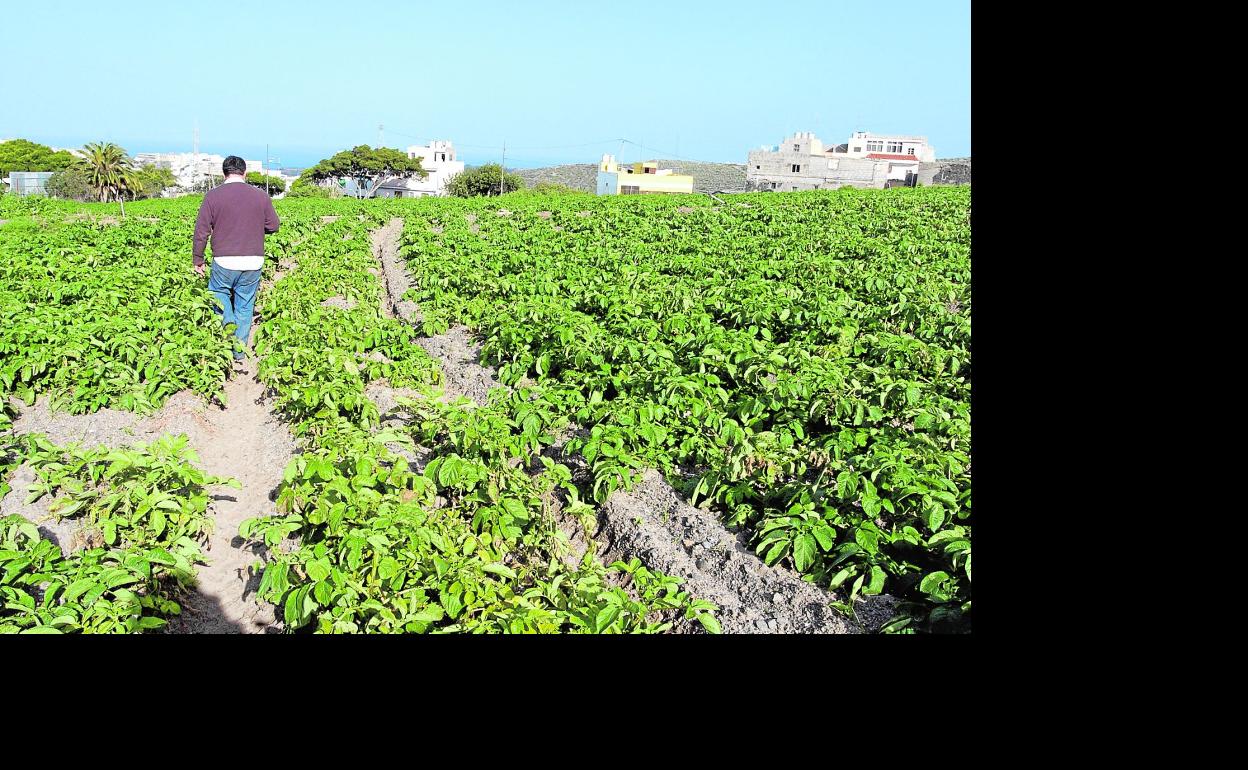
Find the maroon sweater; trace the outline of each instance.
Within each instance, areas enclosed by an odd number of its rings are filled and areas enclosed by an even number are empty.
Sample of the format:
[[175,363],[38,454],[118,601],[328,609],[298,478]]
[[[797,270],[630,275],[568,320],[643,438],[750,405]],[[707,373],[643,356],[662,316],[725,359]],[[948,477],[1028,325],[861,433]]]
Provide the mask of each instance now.
[[206,194],[200,208],[194,232],[193,257],[195,265],[203,265],[205,248],[211,234],[213,256],[264,256],[264,235],[277,232],[280,222],[270,198],[264,191],[243,182],[221,184]]

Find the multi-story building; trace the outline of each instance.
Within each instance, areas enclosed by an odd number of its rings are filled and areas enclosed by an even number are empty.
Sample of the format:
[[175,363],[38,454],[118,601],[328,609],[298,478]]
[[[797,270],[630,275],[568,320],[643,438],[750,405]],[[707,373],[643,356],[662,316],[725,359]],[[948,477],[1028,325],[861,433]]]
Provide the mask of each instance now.
[[224,156],[213,154],[183,152],[185,153],[136,153],[133,157],[134,165],[138,167],[150,165],[170,170],[180,187],[189,187],[222,174],[221,166],[224,161]]
[[865,158],[880,156],[904,156],[918,162],[935,163],[935,151],[928,143],[925,136],[885,135],[874,134],[866,131],[856,131],[845,145],[841,145],[837,150],[850,157]]
[[445,196],[447,183],[451,177],[464,171],[465,165],[462,161],[457,160],[453,142],[449,140],[434,140],[425,146],[413,145],[406,148],[407,156],[411,159],[419,158],[423,168],[429,173],[425,178],[413,177],[409,178],[397,177],[389,180],[378,186],[375,197],[412,197]]
[[[134,166],[139,167],[149,165],[169,169],[181,187],[190,187],[196,184],[222,175],[222,166],[226,156],[214,154],[183,152],[185,153],[137,153],[133,156]],[[263,162],[258,160],[245,160],[247,173],[255,172],[265,174],[266,168]],[[271,175],[279,175],[278,169],[269,169],[267,173]]]
[[621,168],[613,155],[604,154],[599,164],[596,195],[651,194],[672,194],[693,193],[694,180],[692,176],[675,174],[672,169],[659,169],[656,161],[643,161]]
[[880,188],[901,185],[913,185],[936,173],[935,153],[924,137],[908,136],[883,136],[859,130],[846,143],[835,147],[826,147],[812,132],[799,132],[787,138],[779,146],[765,146],[749,153],[746,171],[747,189],[787,191],[819,189],[836,189],[840,187]]

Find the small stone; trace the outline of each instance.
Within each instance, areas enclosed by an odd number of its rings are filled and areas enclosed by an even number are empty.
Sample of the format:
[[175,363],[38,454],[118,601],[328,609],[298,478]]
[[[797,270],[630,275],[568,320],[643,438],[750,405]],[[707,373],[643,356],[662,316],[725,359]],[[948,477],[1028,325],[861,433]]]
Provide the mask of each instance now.
[[774,604],[779,604],[783,603],[783,596],[779,593],[774,593],[772,599]]
[[768,625],[766,621],[760,619],[753,622],[757,630],[764,633],[768,631]]
[[769,619],[767,622],[767,626],[770,630],[775,631],[778,627],[778,622],[774,619]]
[[687,539],[682,540],[682,544],[685,548],[687,550],[691,551],[695,544],[695,540]]
[[695,564],[700,571],[707,571],[709,567],[708,562],[704,558],[700,558],[695,561]]

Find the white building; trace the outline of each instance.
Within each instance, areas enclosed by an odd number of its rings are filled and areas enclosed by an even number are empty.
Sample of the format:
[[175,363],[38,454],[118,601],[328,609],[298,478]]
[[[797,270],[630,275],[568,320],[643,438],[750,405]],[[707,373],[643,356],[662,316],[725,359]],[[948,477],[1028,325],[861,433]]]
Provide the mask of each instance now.
[[927,142],[926,136],[882,135],[864,131],[856,131],[844,146],[843,154],[849,157],[862,158],[870,158],[876,156],[902,156],[896,159],[904,159],[927,163],[935,162],[935,151]]
[[[139,167],[152,164],[158,168],[167,168],[172,172],[179,186],[187,187],[223,174],[222,166],[226,156],[215,154],[183,152],[185,153],[137,153],[133,156],[134,166]],[[264,162],[257,160],[245,160],[247,173],[266,173]],[[268,174],[274,176],[280,176],[279,169],[269,169]]]
[[446,196],[446,185],[450,178],[465,170],[465,163],[457,160],[453,142],[449,140],[432,140],[428,146],[411,145],[405,150],[410,159],[420,158],[423,167],[429,174],[424,178],[394,178],[378,186],[375,197],[411,197]]
[[169,169],[176,179],[179,186],[186,187],[222,174],[221,166],[224,161],[224,156],[213,154],[183,152],[185,153],[136,153],[133,157],[135,167],[149,165]]
[[796,191],[818,189],[836,189],[840,187],[877,188],[914,184],[919,180],[931,181],[931,174],[935,172],[935,153],[924,137],[908,136],[883,136],[860,131],[855,133],[846,144],[828,148],[811,132],[798,132],[786,138],[780,145],[763,147],[749,153],[746,171],[747,190]]

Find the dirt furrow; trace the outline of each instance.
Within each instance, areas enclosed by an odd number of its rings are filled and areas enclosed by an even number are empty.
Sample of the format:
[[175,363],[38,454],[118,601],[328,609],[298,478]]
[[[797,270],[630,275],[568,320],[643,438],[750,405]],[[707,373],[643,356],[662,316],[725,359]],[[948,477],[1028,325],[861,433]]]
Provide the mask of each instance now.
[[[592,538],[599,543],[604,563],[638,557],[649,567],[685,579],[682,589],[720,605],[720,623],[726,633],[859,633],[876,628],[890,616],[891,600],[886,597],[858,603],[859,623],[851,622],[829,605],[838,598],[785,567],[768,567],[748,546],[748,534],[730,532],[713,513],[691,506],[657,471],[649,470],[630,492],[617,491],[597,511],[597,531],[584,534],[579,523],[555,509],[556,521],[574,546],[569,558],[579,560]],[[465,327],[457,326],[442,335],[421,338],[418,343],[442,364],[448,391],[468,396],[480,404],[497,380],[494,370],[481,364],[479,346]],[[387,298],[393,314],[419,325],[421,313],[415,303],[401,299],[412,283],[398,252],[403,220],[396,219],[374,233],[373,250],[382,265]],[[547,453],[572,467],[577,478],[584,480],[589,472],[582,457],[561,455],[562,440]],[[702,627],[695,621],[680,621],[674,626],[678,632],[699,633]],[[574,425],[568,436],[578,431]]]
[[[477,404],[486,404],[490,388],[501,387],[493,368],[482,365],[480,354],[481,346],[466,327],[457,324],[443,334],[419,337],[416,341],[429,355],[439,361],[443,374],[443,389],[448,397],[466,396]],[[417,326],[422,322],[417,304],[402,298],[411,286],[411,280],[398,252],[403,226],[403,219],[394,218],[384,227],[373,233],[373,250],[382,266],[385,294],[382,307],[388,306],[391,313]]]
[[[298,450],[288,429],[264,399],[265,388],[256,377],[254,360],[248,363],[246,372],[236,374],[225,384],[224,405],[208,404],[190,390],[174,395],[159,411],[147,417],[107,408],[87,415],[51,414],[44,399],[21,411],[12,426],[15,433],[44,433],[56,445],[72,442],[116,448],[168,434],[186,434],[204,472],[239,480],[241,489],[223,486],[212,488],[209,512],[214,524],[206,550],[208,563],[197,567],[197,589],[183,598],[183,615],[171,620],[166,630],[172,633],[259,633],[280,631],[273,606],[254,597],[260,577],[250,571],[261,555],[238,536],[238,525],[246,518],[276,514],[274,497],[286,465]],[[52,499],[46,497],[28,507],[24,503],[29,484],[34,481],[33,471],[25,465],[14,474],[11,491],[0,504],[2,514],[19,512],[34,522],[67,552],[76,544],[74,534],[78,524],[72,520],[58,522],[47,511]]]

